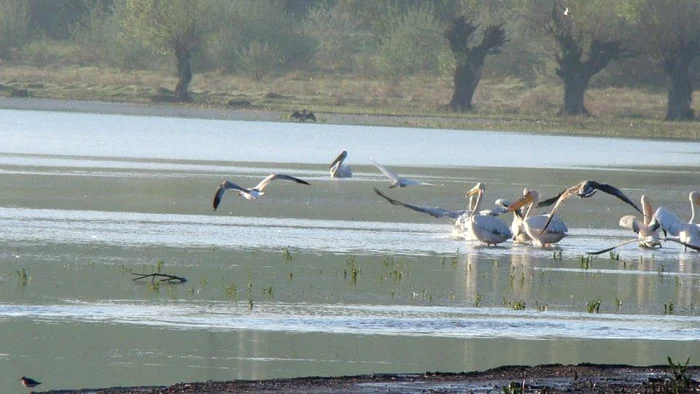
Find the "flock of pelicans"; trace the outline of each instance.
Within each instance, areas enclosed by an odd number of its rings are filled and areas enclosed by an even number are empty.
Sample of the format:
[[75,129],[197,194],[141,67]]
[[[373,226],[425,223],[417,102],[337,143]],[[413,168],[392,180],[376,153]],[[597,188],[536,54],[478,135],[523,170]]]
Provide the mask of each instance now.
[[[603,254],[627,243],[638,242],[640,247],[649,248],[661,247],[662,241],[669,241],[681,244],[687,249],[700,251],[700,224],[693,224],[696,214],[696,205],[700,207],[700,192],[694,191],[689,194],[691,217],[689,222],[684,222],[666,208],[660,207],[654,212],[647,195],[641,197],[642,210],[621,191],[611,185],[586,180],[565,190],[551,198],[542,200],[538,190],[524,189],[523,196],[512,202],[504,199],[497,199],[493,208],[482,210],[481,206],[486,185],[479,183],[466,193],[469,201],[466,209],[454,211],[438,207],[427,207],[405,203],[391,198],[375,188],[375,193],[394,205],[400,206],[438,218],[450,218],[455,220],[455,234],[467,240],[479,241],[487,245],[497,245],[511,239],[516,243],[529,244],[539,247],[544,247],[557,243],[566,236],[568,229],[556,212],[571,197],[590,198],[598,191],[613,195],[639,212],[642,216],[627,215],[620,218],[619,226],[635,231],[637,237],[603,250],[587,253],[592,254]],[[248,200],[254,200],[263,195],[266,187],[274,180],[286,180],[309,186],[307,181],[288,175],[272,173],[253,188],[245,188],[226,180],[219,186],[213,200],[213,209],[217,209],[226,191],[233,190]],[[431,184],[401,177],[391,169],[373,161],[372,162],[391,182],[389,188]],[[329,166],[330,176],[334,178],[347,178],[352,176],[352,169],[344,163],[348,153],[344,149]],[[508,226],[498,217],[511,212],[514,214],[512,224]],[[535,214],[536,209],[553,205],[549,213]]]

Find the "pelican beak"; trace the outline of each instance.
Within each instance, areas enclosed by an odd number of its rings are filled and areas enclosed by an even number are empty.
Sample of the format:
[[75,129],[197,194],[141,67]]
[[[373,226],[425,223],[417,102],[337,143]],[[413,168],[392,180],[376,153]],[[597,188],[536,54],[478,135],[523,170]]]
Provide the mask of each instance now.
[[521,208],[522,207],[532,202],[533,200],[533,196],[531,193],[527,193],[518,199],[514,201],[508,206],[507,211],[507,212],[511,212]]
[[700,193],[694,193],[693,196],[693,201],[696,205],[700,206]]
[[472,197],[478,194],[481,190],[478,185],[476,186],[475,186],[470,190],[469,190],[465,196],[465,198],[468,197]]

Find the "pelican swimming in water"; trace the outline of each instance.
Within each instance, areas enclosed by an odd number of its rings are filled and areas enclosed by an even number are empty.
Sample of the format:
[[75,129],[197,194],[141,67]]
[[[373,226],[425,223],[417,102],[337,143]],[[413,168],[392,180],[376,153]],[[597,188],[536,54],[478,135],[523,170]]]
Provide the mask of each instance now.
[[[389,197],[384,194],[376,188],[374,188],[375,193],[386,200],[393,205],[400,206],[410,209],[417,212],[426,214],[438,219],[443,218],[448,218],[455,219],[453,235],[458,238],[464,238],[468,240],[479,240],[471,234],[465,226],[467,218],[475,208],[473,197],[469,197],[469,202],[466,209],[460,210],[451,210],[439,207],[428,207],[405,203]],[[489,210],[481,210],[476,214],[485,215],[496,216],[505,212],[505,207],[501,206],[497,206]],[[497,205],[499,201],[497,199]]]
[[388,188],[401,187],[405,187],[411,185],[425,185],[434,186],[432,184],[401,177],[395,172],[392,170],[371,160],[374,165],[386,176],[389,178],[392,183]]
[[301,179],[292,176],[281,174],[271,174],[254,187],[249,189],[237,185],[227,180],[224,181],[218,188],[214,197],[212,205],[215,211],[220,203],[226,191],[230,189],[238,191],[238,195],[250,200],[256,200],[258,197],[263,195],[265,187],[270,184],[274,180],[282,180],[291,181],[306,185],[310,185],[309,183]]
[[644,213],[642,221],[633,215],[627,215],[622,217],[619,222],[619,225],[624,228],[630,229],[637,234],[637,238],[625,241],[615,246],[594,252],[586,252],[589,254],[596,255],[608,252],[618,247],[637,241],[640,247],[648,248],[661,247],[661,239],[658,231],[661,226],[658,220],[654,219],[653,209],[646,194],[641,196],[641,203]]
[[[644,216],[644,212],[621,191],[613,186],[606,184],[602,184],[595,181],[585,180],[561,192],[551,211],[550,221],[558,208],[569,198],[575,195],[583,199],[591,197],[599,190],[614,196],[633,207]],[[542,229],[546,229],[549,224],[548,220]]]
[[329,167],[330,175],[333,178],[348,178],[352,177],[352,171],[350,166],[343,163],[347,157],[347,150],[342,150],[338,156],[332,162]]
[[[532,215],[540,200],[540,193],[536,190],[530,190],[526,189],[524,195],[509,205],[508,211],[512,212],[529,204],[526,212],[522,220],[525,233],[529,236],[533,245],[540,247],[544,247],[556,243],[565,237],[568,230],[566,226],[560,218],[553,214],[548,214]],[[544,225],[549,224],[546,229]]]
[[476,214],[479,210],[485,187],[485,186],[480,182],[470,190],[465,196],[470,197],[476,196],[476,202],[474,208],[464,220],[464,226],[468,233],[480,241],[488,245],[496,245],[510,239],[513,235],[508,226],[495,216]]
[[670,235],[678,238],[665,238],[668,240],[679,243],[684,245],[686,249],[689,248],[700,251],[700,225],[694,223],[696,216],[696,205],[700,206],[700,192],[694,191],[689,194],[689,198],[691,207],[691,219],[686,223],[682,221],[669,210],[664,207],[659,207],[653,216]]

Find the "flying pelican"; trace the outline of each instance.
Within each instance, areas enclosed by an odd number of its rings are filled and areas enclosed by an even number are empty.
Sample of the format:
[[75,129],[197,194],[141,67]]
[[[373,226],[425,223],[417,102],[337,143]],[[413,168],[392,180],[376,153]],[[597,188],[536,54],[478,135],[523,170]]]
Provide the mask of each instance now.
[[395,172],[392,170],[371,160],[374,165],[386,176],[391,180],[392,184],[388,188],[401,187],[405,187],[409,185],[427,185],[434,186],[432,184],[401,177]]
[[615,246],[594,252],[586,252],[589,254],[596,255],[608,252],[618,247],[637,241],[640,247],[650,248],[661,247],[661,239],[658,231],[661,226],[658,220],[654,219],[653,209],[646,194],[641,196],[641,204],[644,212],[643,221],[632,215],[627,215],[622,217],[619,222],[619,225],[624,228],[630,229],[637,234],[637,238],[625,241]]
[[689,194],[689,198],[691,207],[691,217],[688,223],[683,222],[667,209],[664,207],[659,207],[655,213],[654,218],[659,221],[661,225],[668,233],[674,237],[678,237],[678,239],[672,238],[665,239],[682,244],[687,248],[689,248],[700,251],[700,225],[694,223],[696,215],[695,205],[700,206],[700,192],[694,191]]
[[479,183],[470,190],[466,195],[467,198],[476,195],[476,202],[474,208],[466,218],[464,223],[469,233],[482,242],[488,245],[496,245],[510,239],[513,235],[507,225],[495,216],[476,214],[479,210],[485,187],[480,181]]
[[352,177],[352,171],[350,166],[343,163],[347,157],[347,150],[342,150],[338,156],[332,162],[329,167],[330,175],[333,178],[348,178]]
[[[587,198],[591,197],[599,190],[614,196],[635,208],[640,213],[644,215],[644,212],[638,207],[620,190],[608,184],[602,184],[595,181],[585,180],[561,192],[554,206],[551,211],[550,220],[552,220],[554,214],[559,207],[561,205],[569,198],[575,195],[579,196],[581,198]],[[549,219],[544,225],[543,230],[547,228],[549,224]]]
[[[531,242],[536,246],[541,247],[556,243],[566,236],[568,230],[566,226],[560,218],[553,214],[545,214],[530,216],[538,205],[540,198],[540,193],[536,190],[526,190],[523,196],[509,205],[508,210],[512,212],[528,204],[530,204],[523,218],[523,226],[526,233],[530,238]],[[549,223],[549,228],[545,228],[545,223]]]
[[281,174],[271,174],[254,187],[250,189],[244,188],[226,180],[219,186],[214,197],[212,205],[215,211],[220,203],[227,189],[232,189],[238,191],[238,195],[244,197],[249,200],[255,200],[264,194],[264,190],[267,185],[274,180],[285,180],[307,185],[311,185],[309,183],[301,179],[292,176]]

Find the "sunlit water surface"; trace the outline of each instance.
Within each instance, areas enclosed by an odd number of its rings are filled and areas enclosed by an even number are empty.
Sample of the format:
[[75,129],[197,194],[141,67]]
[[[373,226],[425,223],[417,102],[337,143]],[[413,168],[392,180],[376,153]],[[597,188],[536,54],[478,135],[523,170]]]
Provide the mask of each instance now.
[[[635,211],[602,192],[588,200],[571,199],[561,211],[571,234],[554,249],[540,249],[507,243],[494,249],[454,238],[452,224],[388,204],[371,191],[376,186],[399,200],[421,205],[459,209],[465,205],[464,194],[478,180],[487,183],[487,200],[518,197],[524,187],[538,188],[547,197],[586,178],[613,184],[637,201],[643,193],[687,219],[690,215],[688,191],[700,189],[700,147],[699,143],[546,136],[492,132],[430,130],[14,111],[0,111],[4,138],[0,150],[0,224],[2,239],[0,281],[0,388],[17,389],[17,378],[26,374],[44,382],[41,389],[125,385],[171,384],[179,381],[241,379],[392,372],[465,371],[510,364],[598,362],[602,363],[661,364],[669,356],[680,361],[700,351],[700,256],[671,244],[650,252],[631,244],[619,249],[619,258],[607,254],[588,261],[585,254],[631,238],[633,234],[616,226],[620,217]],[[284,172],[310,181],[311,187],[276,181],[256,203],[227,195],[216,213],[210,206],[214,191],[223,178],[251,186],[271,172]],[[387,190],[388,182],[368,159],[393,166],[400,174],[437,185]],[[348,150],[355,177],[338,181],[327,177],[327,165],[342,147]],[[158,271],[187,278],[187,283],[174,285],[132,281],[134,274]]]

